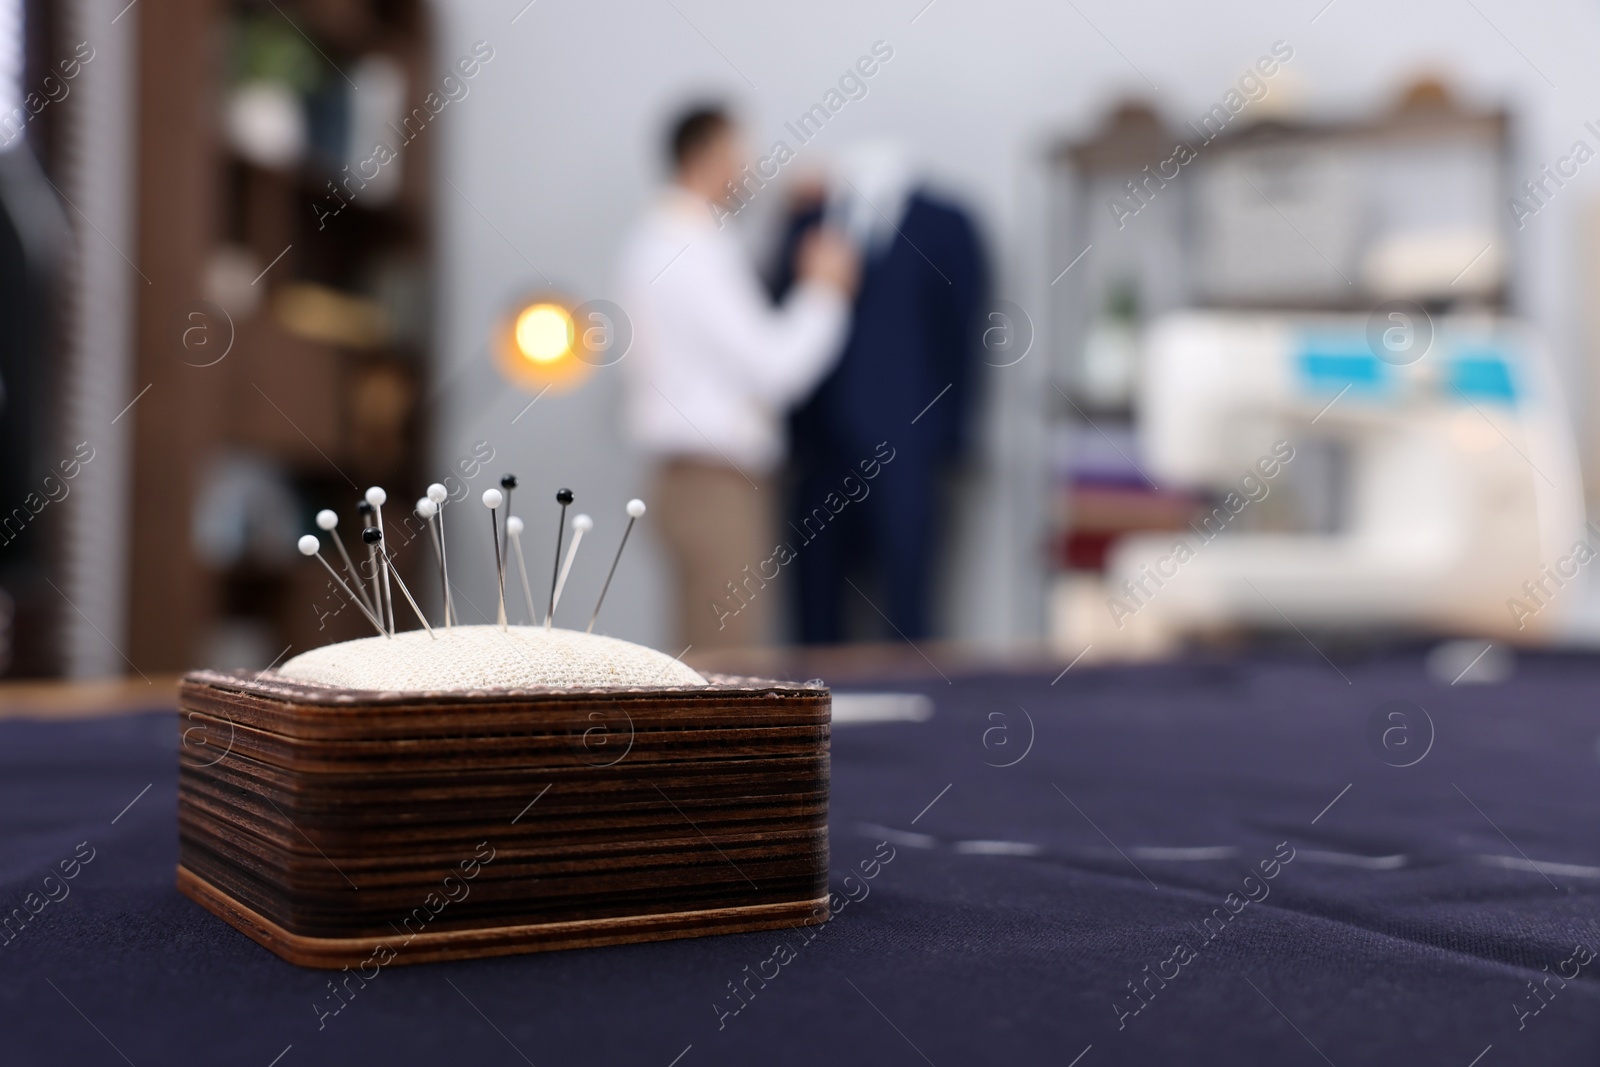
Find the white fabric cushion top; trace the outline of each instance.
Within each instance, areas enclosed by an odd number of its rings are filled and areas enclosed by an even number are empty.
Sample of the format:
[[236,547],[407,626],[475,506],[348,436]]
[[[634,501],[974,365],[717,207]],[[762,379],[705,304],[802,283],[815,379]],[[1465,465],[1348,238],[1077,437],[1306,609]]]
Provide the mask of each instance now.
[[396,691],[451,691],[500,688],[621,686],[651,688],[707,685],[706,679],[683,663],[655,650],[618,639],[558,628],[512,626],[503,632],[497,626],[475,625],[435,629],[436,639],[421,630],[401,632],[392,638],[374,636],[320,647],[290,659],[277,672],[288,679],[357,690]]

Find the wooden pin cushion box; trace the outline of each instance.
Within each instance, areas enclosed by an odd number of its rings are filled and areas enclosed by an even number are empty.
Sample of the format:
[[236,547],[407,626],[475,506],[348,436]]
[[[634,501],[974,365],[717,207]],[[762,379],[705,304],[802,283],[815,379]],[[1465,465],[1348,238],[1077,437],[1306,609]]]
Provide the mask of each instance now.
[[290,681],[277,675],[202,671],[188,674],[180,687],[179,890],[292,964],[325,968],[474,957],[795,926],[827,920],[830,694],[821,687],[713,675],[706,687],[511,689],[426,693],[356,691]]

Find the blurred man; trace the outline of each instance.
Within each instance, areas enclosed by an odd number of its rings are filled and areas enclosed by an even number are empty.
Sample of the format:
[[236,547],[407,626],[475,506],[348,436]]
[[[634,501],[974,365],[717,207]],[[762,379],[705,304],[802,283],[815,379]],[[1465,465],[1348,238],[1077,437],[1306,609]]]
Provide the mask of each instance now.
[[817,231],[799,248],[796,286],[783,303],[774,308],[735,237],[721,227],[745,161],[738,132],[725,110],[701,107],[686,114],[670,130],[671,185],[640,221],[623,252],[621,276],[625,307],[634,324],[629,422],[632,435],[658,463],[652,505],[678,584],[680,638],[701,651],[770,641],[776,592],[758,566],[773,556],[777,492],[769,477],[784,455],[783,422],[789,406],[810,391],[830,368],[841,350],[857,273],[856,256],[845,239],[829,231]]

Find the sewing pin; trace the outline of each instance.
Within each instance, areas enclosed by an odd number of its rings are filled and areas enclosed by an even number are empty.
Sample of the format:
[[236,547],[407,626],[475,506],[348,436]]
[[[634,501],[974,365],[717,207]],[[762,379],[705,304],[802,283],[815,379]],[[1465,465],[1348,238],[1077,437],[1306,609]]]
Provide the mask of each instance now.
[[300,538],[298,544],[299,551],[305,556],[315,556],[328,572],[339,587],[373,624],[381,636],[389,637],[373,611],[369,609],[363,598],[357,596],[320,553],[320,542],[316,536],[308,534]]
[[373,605],[366,595],[365,586],[340,536],[335,532],[338,522],[337,513],[330,509],[322,509],[316,516],[316,523],[319,528],[329,533],[339,552],[346,570],[352,581],[354,590],[369,612],[373,610]]
[[447,488],[441,483],[431,483],[426,490],[427,498],[438,507],[437,517],[441,572],[445,593],[446,624],[447,628],[457,621],[453,606],[453,595],[448,578],[447,543],[445,537],[443,523],[443,510],[449,496]]
[[492,541],[496,557],[498,588],[498,624],[504,632],[507,628],[504,592],[504,567],[500,547],[500,538],[495,510],[501,505],[503,497],[501,491],[492,488],[485,491],[482,496],[482,503],[490,510]]
[[[365,499],[374,508],[375,528],[379,531],[381,543],[384,526],[381,508],[387,499],[385,490],[377,486],[372,486],[366,490]],[[391,584],[388,570],[383,570],[383,589],[389,627],[391,633],[395,632],[395,625]],[[380,543],[378,552],[387,558],[387,552]]]
[[520,543],[520,536],[524,528],[523,520],[516,516],[507,516],[506,529],[511,547],[515,556],[528,611],[529,625],[537,625],[537,616],[532,597],[522,547]]
[[574,494],[570,489],[562,488],[556,493],[556,499],[561,508],[558,524],[558,536],[552,570],[552,581],[549,604],[545,621],[546,630],[551,628],[560,564],[562,543],[566,521],[565,516],[567,507],[574,501]]
[[404,596],[430,637],[436,640],[436,636],[421,610],[410,593],[387,551],[384,542],[381,528],[374,527],[363,532],[363,540],[367,543],[375,546],[387,566],[386,575],[392,573],[395,581],[400,587]]
[[[512,515],[511,505],[512,501],[512,491],[518,486],[518,480],[514,474],[507,473],[499,480],[504,496],[504,505],[508,518]],[[506,542],[507,532],[503,527],[500,542],[503,555],[508,551]]]
[[[384,616],[382,590],[379,565],[375,551],[369,543],[367,549],[369,569],[372,588],[370,602],[373,606],[375,614],[382,620]],[[374,508],[367,500],[363,499],[357,504],[357,510],[363,521],[363,530],[373,527]]]
[[[436,561],[440,567],[441,592],[442,604],[447,604],[448,591],[443,571],[442,548],[437,529],[433,521],[439,510],[438,506],[425,496],[416,501],[415,512],[424,522],[428,529],[435,553]],[[448,609],[444,607],[446,628],[449,627]]]
[[645,503],[641,500],[636,498],[629,501],[625,508],[630,520],[622,538],[590,620],[585,632],[591,632],[627,541],[636,520],[644,515],[647,509]]
[[572,525],[574,536],[569,548],[558,578],[552,603],[552,615],[559,602],[581,541],[585,533],[593,528],[594,523],[589,515],[581,513],[574,518]]

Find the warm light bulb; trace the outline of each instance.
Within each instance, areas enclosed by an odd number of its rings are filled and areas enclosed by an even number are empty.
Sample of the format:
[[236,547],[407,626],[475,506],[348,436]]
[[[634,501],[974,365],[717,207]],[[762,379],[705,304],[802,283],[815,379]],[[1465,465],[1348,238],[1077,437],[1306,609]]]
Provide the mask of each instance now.
[[574,326],[570,315],[565,309],[555,304],[541,303],[525,308],[517,317],[514,328],[514,337],[517,348],[524,357],[536,363],[544,364],[558,361],[570,351],[574,337]]

